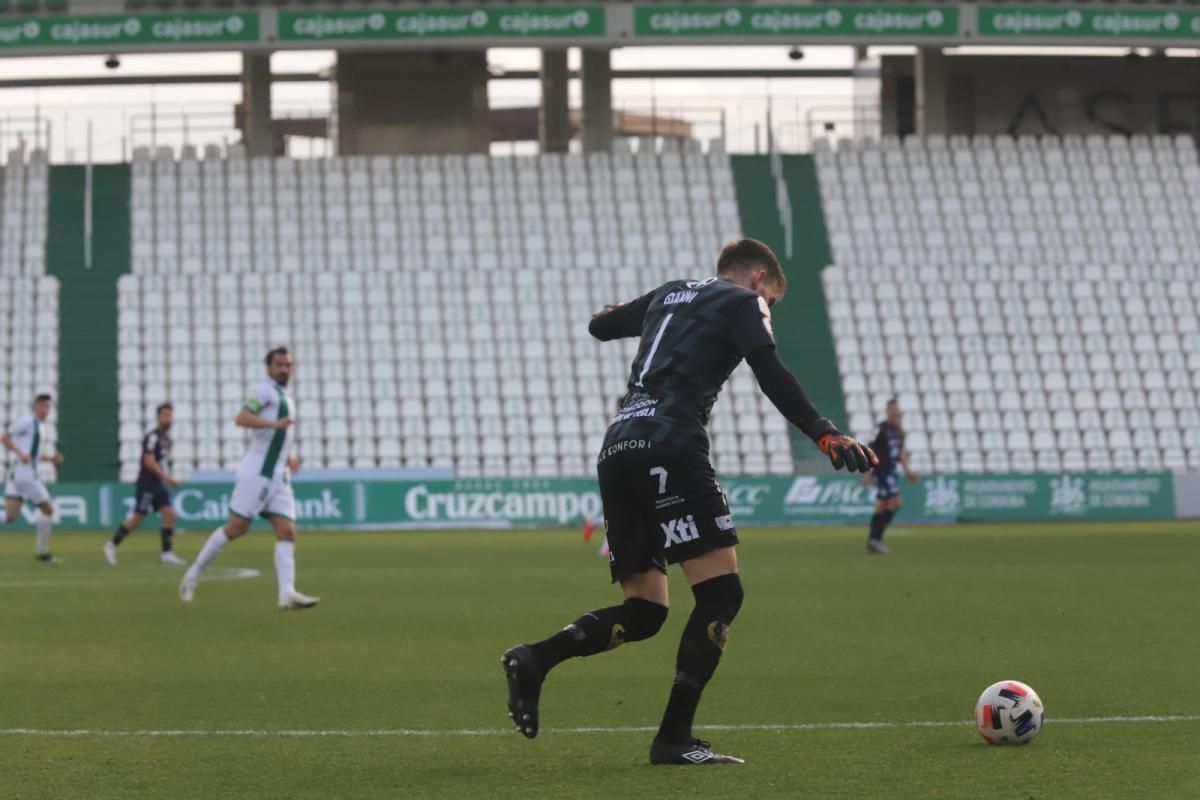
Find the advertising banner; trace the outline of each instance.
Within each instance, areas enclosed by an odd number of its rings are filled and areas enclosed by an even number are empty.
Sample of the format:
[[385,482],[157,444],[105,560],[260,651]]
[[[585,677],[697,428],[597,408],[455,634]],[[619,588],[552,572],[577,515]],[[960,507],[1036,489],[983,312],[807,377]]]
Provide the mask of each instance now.
[[260,21],[258,12],[226,12],[222,13],[143,14],[7,18],[0,20],[0,49],[15,48],[113,49],[123,51],[132,47],[154,45],[225,45],[258,42],[260,37]]
[[[506,528],[575,526],[585,518],[600,520],[604,511],[594,479],[521,479],[404,480],[398,481],[296,481],[297,521],[303,527],[354,528]],[[1175,479],[1170,473],[1130,474],[1066,473],[1026,475],[931,475],[916,485],[903,485],[904,518],[909,521],[1043,521],[1064,520],[1169,519],[1176,518]],[[874,512],[874,490],[853,476],[817,475],[738,477],[722,480],[736,524],[743,526],[810,524],[865,524]],[[60,528],[114,528],[133,506],[130,485],[61,483],[51,486]],[[190,483],[173,492],[179,527],[213,528],[228,518],[229,483]],[[37,512],[27,505],[17,526],[32,527]]]
[[840,39],[873,38],[955,37],[959,35],[959,11],[957,7],[946,5],[906,5],[832,4],[800,5],[696,4],[688,3],[637,6],[634,11],[634,38],[713,37],[783,37],[787,38],[828,37]]
[[562,6],[464,6],[403,9],[308,11],[280,11],[278,15],[278,39],[283,42],[361,39],[397,40],[446,39],[602,38],[607,34],[605,6],[596,4]]
[[1187,39],[1200,36],[1200,12],[1162,8],[1109,8],[1003,5],[983,5],[978,8],[978,36],[984,37],[1029,39],[1034,38],[1115,39]]

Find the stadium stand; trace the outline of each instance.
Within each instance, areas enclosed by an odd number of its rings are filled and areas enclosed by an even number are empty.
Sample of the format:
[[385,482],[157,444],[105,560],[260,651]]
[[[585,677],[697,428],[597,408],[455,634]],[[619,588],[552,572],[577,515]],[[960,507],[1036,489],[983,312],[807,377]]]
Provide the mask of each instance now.
[[861,436],[869,432],[887,397],[898,394],[911,432],[908,442],[917,470],[956,471],[1158,470],[1200,467],[1200,333],[1197,312],[1200,296],[1194,257],[1200,237],[1200,167],[1191,137],[1070,137],[886,139],[877,144],[823,142],[816,155],[834,264],[823,273],[852,431]]
[[[48,169],[43,152],[35,151],[27,155],[15,150],[0,171],[0,281],[0,362],[0,405],[6,425],[18,416],[28,413],[34,394],[44,391],[57,395],[58,375],[58,280],[46,274],[45,259],[48,197],[47,184]],[[47,441],[56,442],[57,411],[52,411],[47,424]],[[57,473],[53,464],[39,464],[39,470],[44,480],[54,480]]]
[[[458,476],[590,476],[604,421],[623,392],[634,343],[602,346],[588,337],[585,320],[602,304],[632,299],[669,278],[706,276],[719,246],[741,231],[728,155],[691,149],[657,152],[643,146],[639,153],[496,158],[483,156],[351,157],[325,160],[247,159],[234,147],[229,154],[185,150],[178,162],[169,150],[136,152],[132,168],[131,207],[132,273],[119,281],[120,459],[123,480],[136,473],[138,442],[159,401],[176,403],[176,464],[186,470],[232,468],[243,453],[244,433],[230,421],[248,384],[262,377],[261,355],[274,343],[289,343],[297,353],[298,444],[306,464],[323,467],[452,466]],[[760,396],[750,371],[740,368],[713,415],[716,467],[726,473],[791,472],[783,419]]]

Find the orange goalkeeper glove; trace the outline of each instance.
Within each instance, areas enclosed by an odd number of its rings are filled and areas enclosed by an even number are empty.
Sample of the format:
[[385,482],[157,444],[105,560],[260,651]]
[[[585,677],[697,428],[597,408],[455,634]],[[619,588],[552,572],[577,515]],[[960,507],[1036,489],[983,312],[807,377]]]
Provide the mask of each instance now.
[[817,443],[818,449],[829,457],[834,468],[839,470],[844,468],[848,471],[864,473],[869,472],[878,462],[878,458],[872,450],[851,437],[835,432],[830,432],[821,437]]

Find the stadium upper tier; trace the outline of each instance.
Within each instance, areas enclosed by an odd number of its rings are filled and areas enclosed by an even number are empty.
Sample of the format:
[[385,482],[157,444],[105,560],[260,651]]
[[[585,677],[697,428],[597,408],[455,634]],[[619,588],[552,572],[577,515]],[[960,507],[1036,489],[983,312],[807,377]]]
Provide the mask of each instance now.
[[[22,153],[11,153],[7,164],[0,168],[0,279],[3,285],[0,295],[0,369],[0,408],[6,425],[20,415],[29,413],[32,399],[38,392],[56,393],[58,381],[58,280],[46,275],[45,255],[47,232],[47,165],[43,154],[35,151],[27,160]],[[53,411],[47,427],[47,439],[54,442],[57,413]],[[49,463],[38,465],[43,477],[52,480],[56,469]]]
[[[242,456],[245,436],[231,421],[248,385],[263,375],[262,357],[270,346],[286,342],[296,352],[297,437],[302,458],[315,467],[448,466],[462,476],[590,475],[604,425],[624,389],[635,342],[602,345],[588,337],[586,322],[601,305],[631,299],[669,279],[707,274],[721,243],[738,236],[740,225],[728,155],[691,152],[495,159],[475,156],[342,158],[319,161],[241,158],[195,160],[141,152],[132,167],[131,212],[133,273],[119,281],[119,337],[121,473],[128,480],[136,470],[139,440],[160,401],[176,405],[176,461],[186,469],[232,468]],[[719,469],[728,473],[788,472],[793,468],[783,420],[759,394],[751,374],[742,368],[719,403],[712,423]]]
[[825,146],[815,156],[835,264],[823,273],[851,427],[865,436],[888,396],[899,395],[916,467],[944,471],[1156,470],[1200,467],[1200,269],[1195,258],[1200,242],[1200,168],[1191,138],[1040,138],[886,140],[880,144]]

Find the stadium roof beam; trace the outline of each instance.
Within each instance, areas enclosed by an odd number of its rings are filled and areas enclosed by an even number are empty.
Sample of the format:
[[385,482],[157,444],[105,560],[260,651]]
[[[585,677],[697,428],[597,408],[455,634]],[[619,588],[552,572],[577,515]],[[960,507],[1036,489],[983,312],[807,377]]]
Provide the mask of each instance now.
[[[210,73],[205,74],[109,75],[101,77],[55,77],[8,79],[0,80],[0,89],[55,88],[74,88],[83,87],[241,83],[244,77],[239,73]],[[852,69],[811,69],[628,69],[611,71],[611,80],[680,79],[847,79],[855,77]],[[274,73],[272,82],[282,83],[299,82],[327,82],[331,76],[322,72]],[[515,70],[491,75],[491,80],[536,80],[540,78],[537,70]],[[572,79],[586,78],[577,71],[571,71],[568,76]]]

